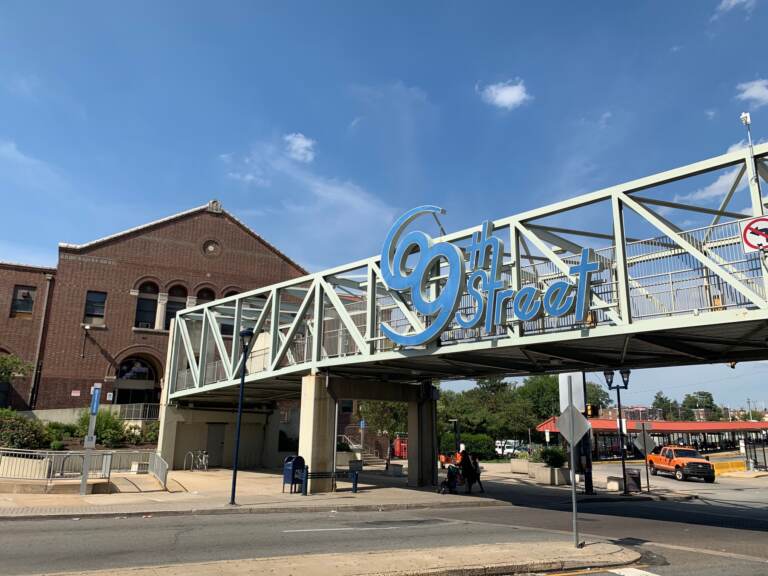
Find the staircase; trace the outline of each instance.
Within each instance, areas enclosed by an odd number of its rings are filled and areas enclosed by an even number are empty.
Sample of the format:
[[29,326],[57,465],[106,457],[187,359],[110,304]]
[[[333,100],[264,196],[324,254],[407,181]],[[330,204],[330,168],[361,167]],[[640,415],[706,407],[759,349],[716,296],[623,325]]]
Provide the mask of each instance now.
[[[366,429],[364,436],[363,434],[364,444],[362,448],[362,458],[364,466],[371,467],[384,467],[386,464],[386,453],[389,440],[387,435],[380,436]],[[361,435],[359,426],[355,425],[347,425],[344,431],[344,435],[353,448],[359,448]]]

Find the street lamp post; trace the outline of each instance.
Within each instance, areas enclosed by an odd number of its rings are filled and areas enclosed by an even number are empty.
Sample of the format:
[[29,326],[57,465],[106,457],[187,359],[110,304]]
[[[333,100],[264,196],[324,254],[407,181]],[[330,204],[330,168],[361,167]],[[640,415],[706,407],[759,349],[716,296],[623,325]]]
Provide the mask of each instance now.
[[249,351],[250,346],[254,333],[252,328],[247,328],[240,331],[242,358],[240,376],[240,380],[239,397],[236,424],[236,434],[233,459],[233,470],[230,505],[237,505],[235,500],[237,476],[239,459],[239,454],[241,427],[242,409],[244,397],[244,393],[246,366],[246,361]]
[[625,445],[620,390],[628,388],[630,373],[629,368],[624,368],[619,371],[623,382],[614,385],[614,371],[606,369],[603,373],[609,390],[615,390],[617,395],[618,423],[620,442],[620,451],[622,468],[623,488],[623,494],[628,495],[626,470]]

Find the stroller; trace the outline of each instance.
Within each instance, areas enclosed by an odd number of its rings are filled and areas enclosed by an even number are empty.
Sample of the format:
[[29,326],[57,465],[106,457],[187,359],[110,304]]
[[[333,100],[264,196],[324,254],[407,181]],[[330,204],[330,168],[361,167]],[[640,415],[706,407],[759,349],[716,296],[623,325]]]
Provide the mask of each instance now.
[[459,467],[453,464],[449,464],[447,468],[447,478],[441,482],[438,493],[443,494],[447,493],[454,494],[458,493],[456,489],[458,485],[462,485],[464,481]]

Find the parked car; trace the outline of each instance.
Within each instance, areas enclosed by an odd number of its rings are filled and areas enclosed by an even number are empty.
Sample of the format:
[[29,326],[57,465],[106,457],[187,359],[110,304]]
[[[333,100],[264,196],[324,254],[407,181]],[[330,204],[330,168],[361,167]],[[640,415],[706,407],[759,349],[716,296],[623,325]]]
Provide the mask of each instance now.
[[520,452],[527,451],[527,445],[523,444],[520,440],[507,440],[505,441],[496,441],[495,451],[498,456],[507,457],[513,457]]
[[683,446],[664,446],[654,448],[647,458],[650,474],[656,475],[660,472],[673,474],[679,482],[691,477],[703,478],[706,482],[711,483],[715,482],[715,470],[713,465],[694,448]]

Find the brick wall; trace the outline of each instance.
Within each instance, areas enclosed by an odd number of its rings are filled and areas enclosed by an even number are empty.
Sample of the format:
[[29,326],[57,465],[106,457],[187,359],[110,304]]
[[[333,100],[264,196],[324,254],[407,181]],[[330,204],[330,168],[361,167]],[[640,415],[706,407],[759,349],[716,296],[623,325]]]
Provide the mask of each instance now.
[[[137,296],[131,294],[146,278],[156,282],[162,294],[175,285],[183,285],[193,297],[201,287],[211,288],[219,298],[229,291],[245,291],[303,275],[303,270],[224,212],[203,209],[151,226],[81,247],[60,246],[55,290],[51,302],[42,374],[35,407],[39,409],[85,406],[89,400],[89,389],[94,382],[104,382],[103,402],[111,390],[119,362],[136,355],[151,363],[159,378],[163,375],[168,332],[134,328]],[[88,290],[107,292],[104,327],[93,326],[87,333],[83,328],[86,294]],[[212,240],[217,246],[214,255],[207,255],[202,246]],[[72,390],[80,390],[80,396],[72,396]]]
[[[46,276],[53,276],[56,269],[12,264],[0,263],[0,353],[14,354],[30,364],[34,362],[38,337],[43,319],[44,302],[46,294]],[[16,285],[35,287],[35,300],[31,314],[11,315],[11,303]],[[32,374],[28,376],[15,378],[10,390],[9,401],[11,406],[18,409],[26,409]]]

